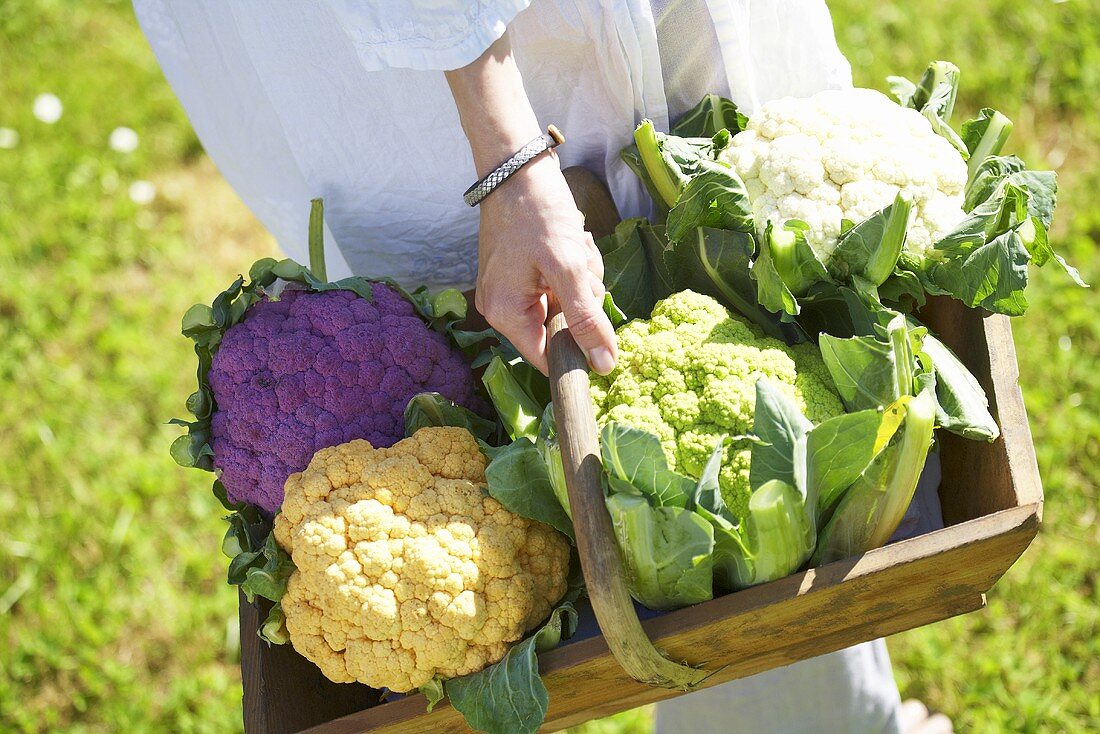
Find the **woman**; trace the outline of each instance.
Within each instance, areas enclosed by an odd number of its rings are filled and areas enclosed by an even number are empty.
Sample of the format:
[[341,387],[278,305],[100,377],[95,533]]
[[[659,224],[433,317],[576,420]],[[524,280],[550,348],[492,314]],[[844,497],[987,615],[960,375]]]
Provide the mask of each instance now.
[[[646,215],[650,205],[643,188],[617,156],[637,122],[648,117],[662,130],[709,91],[731,97],[748,114],[767,99],[851,85],[850,67],[837,48],[823,0],[419,0],[327,0],[250,3],[215,0],[134,0],[139,20],[206,150],[246,203],[294,259],[305,260],[306,201],[321,195],[326,203],[329,275],[386,275],[413,286],[476,288],[477,309],[535,364],[545,369],[545,322],[549,297],[559,302],[593,369],[606,374],[615,361],[614,333],[602,310],[602,264],[560,170],[578,164],[606,181],[623,216]],[[661,732],[726,730],[794,732],[898,732],[904,718],[925,719],[921,708],[902,709],[881,640],[659,705],[656,724]],[[461,193],[542,132],[552,122],[569,136],[559,153],[541,152],[472,210]],[[932,718],[921,731],[950,731]]]

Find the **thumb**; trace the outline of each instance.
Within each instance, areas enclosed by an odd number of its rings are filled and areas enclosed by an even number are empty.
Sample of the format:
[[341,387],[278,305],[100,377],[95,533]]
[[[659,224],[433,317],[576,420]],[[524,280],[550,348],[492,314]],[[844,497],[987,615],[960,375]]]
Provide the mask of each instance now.
[[604,287],[588,269],[582,268],[561,271],[554,281],[548,283],[569,327],[571,335],[584,352],[591,368],[601,375],[606,375],[614,368],[617,352],[614,330],[602,307]]

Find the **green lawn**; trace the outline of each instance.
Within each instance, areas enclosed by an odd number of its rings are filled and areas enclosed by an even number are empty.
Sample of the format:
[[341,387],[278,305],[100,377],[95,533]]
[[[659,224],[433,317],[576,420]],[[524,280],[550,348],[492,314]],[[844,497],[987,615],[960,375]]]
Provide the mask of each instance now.
[[[163,420],[178,413],[193,381],[191,357],[177,320],[189,303],[207,299],[270,244],[212,170],[137,29],[127,1],[3,0],[0,4],[0,124],[20,138],[0,154],[0,449],[0,731],[231,731],[241,726],[234,593],[223,583],[224,561],[215,551],[223,527],[205,476],[176,468],[165,451],[175,432]],[[1015,323],[1024,385],[1048,500],[1043,534],[990,595],[988,610],[893,638],[890,642],[902,691],[952,715],[959,731],[1084,732],[1100,715],[1100,601],[1094,560],[1100,550],[1096,480],[1100,475],[1100,419],[1096,412],[1100,334],[1092,292],[1073,288],[1058,271],[1037,273],[1030,313]],[[1091,281],[1100,282],[1096,261],[1100,211],[1092,202],[1100,184],[1100,126],[1093,107],[1100,96],[1100,6],[1084,0],[945,0],[939,3],[832,2],[842,46],[851,56],[859,83],[876,86],[887,72],[916,76],[931,57],[952,58],[964,68],[962,114],[989,103],[1017,120],[1016,150],[1060,169],[1064,191],[1054,238]],[[34,118],[33,101],[42,93],[56,94],[64,113],[52,126]],[[107,136],[119,125],[136,129],[141,145],[130,155],[110,150]],[[643,711],[592,731],[647,732],[648,716]],[[158,197],[146,206],[130,200],[132,183],[152,180]],[[12,134],[0,130],[0,146],[12,144]]]

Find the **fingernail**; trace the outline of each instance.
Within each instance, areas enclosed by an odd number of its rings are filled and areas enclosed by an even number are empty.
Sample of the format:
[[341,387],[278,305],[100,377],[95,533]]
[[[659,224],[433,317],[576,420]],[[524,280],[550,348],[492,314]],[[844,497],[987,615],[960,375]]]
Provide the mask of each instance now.
[[600,346],[594,348],[588,352],[588,361],[593,370],[602,375],[606,375],[612,371],[614,367],[614,359],[611,352],[608,348]]

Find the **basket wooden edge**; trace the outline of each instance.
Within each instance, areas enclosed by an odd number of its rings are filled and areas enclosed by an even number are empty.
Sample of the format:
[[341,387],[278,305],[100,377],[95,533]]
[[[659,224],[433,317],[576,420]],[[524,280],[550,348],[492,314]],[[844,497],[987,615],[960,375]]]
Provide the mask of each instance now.
[[[943,600],[935,605],[924,607],[907,614],[884,620],[874,620],[866,624],[847,629],[834,635],[799,641],[780,651],[771,651],[771,655],[780,654],[792,662],[837,651],[860,643],[852,641],[851,634],[856,634],[861,643],[982,609],[986,603],[985,594],[960,594]],[[686,692],[647,687],[615,701],[614,705],[593,707],[564,716],[549,716],[546,725],[541,731],[558,731],[625,710],[685,695]],[[726,677],[721,670],[708,685],[719,685],[772,669],[774,666],[766,662],[759,663],[756,671],[748,669],[752,661],[745,661],[748,665],[735,675]],[[381,730],[370,734],[384,734]],[[806,649],[811,649],[813,654],[807,654]]]
[[[1022,539],[1026,539],[1017,555],[1001,569],[998,578],[1019,558],[1039,529],[1039,504],[1032,504],[999,512],[879,548],[857,557],[806,570],[778,580],[718,597],[704,603],[673,611],[643,622],[643,627],[657,645],[670,636],[708,625],[718,619],[735,616],[761,609],[783,600],[805,595],[841,583],[860,583],[893,567],[914,563],[956,549],[977,544],[1005,534],[1023,532]],[[607,653],[607,648],[602,636],[596,636],[540,654],[540,670],[544,673],[575,665]]]
[[[841,561],[645,621],[643,627],[658,646],[670,637],[714,624],[718,620],[754,612],[768,606],[844,583],[858,584],[898,566],[928,560],[943,553],[986,542],[1006,534],[1019,534],[1018,551],[1011,560],[1018,558],[1039,528],[1037,503],[1000,512],[872,551],[855,559]],[[985,589],[960,588],[955,594],[897,616],[874,620],[821,637],[793,642],[782,651],[769,650],[769,655],[788,655],[790,662],[807,657],[806,648],[812,648],[815,654],[829,652],[863,641],[928,624],[983,607]],[[374,708],[366,709],[307,730],[304,734],[354,734],[360,732],[397,732],[425,714],[427,699],[418,694]],[[598,658],[611,656],[602,635],[563,646],[540,655],[540,671],[546,678],[559,671],[596,662]],[[608,713],[679,695],[678,691],[647,687],[622,700],[630,704],[547,719],[548,732]],[[717,675],[707,686],[760,672],[747,663],[738,675]],[[432,716],[440,724],[459,715],[441,710],[449,704],[442,702]],[[997,578],[1013,564],[1006,561]]]
[[989,358],[990,375],[993,387],[993,399],[1008,459],[1011,479],[1020,505],[1037,504],[1040,522],[1044,497],[1034,445],[1022,392],[1019,383],[1019,371],[1010,317],[997,314],[986,314],[983,319],[983,326]]

